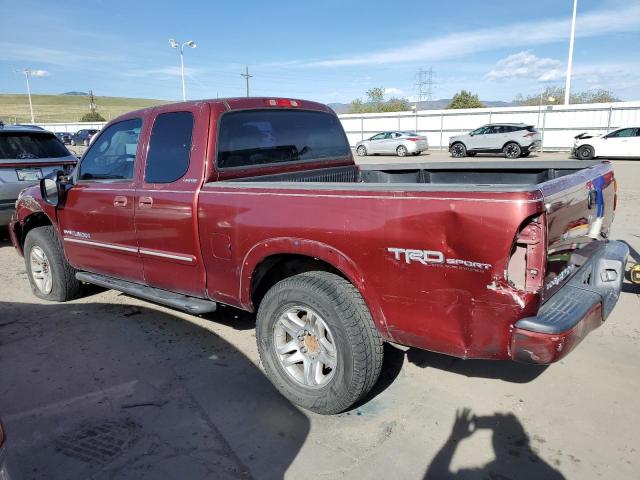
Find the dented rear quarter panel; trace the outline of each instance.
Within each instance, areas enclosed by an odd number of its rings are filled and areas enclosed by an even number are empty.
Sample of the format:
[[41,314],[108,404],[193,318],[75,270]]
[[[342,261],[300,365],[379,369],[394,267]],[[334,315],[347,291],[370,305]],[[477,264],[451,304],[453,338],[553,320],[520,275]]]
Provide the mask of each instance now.
[[[525,219],[541,211],[542,205],[538,192],[518,192],[376,191],[361,189],[336,189],[284,187],[248,187],[240,182],[209,183],[201,191],[199,205],[200,234],[203,248],[211,248],[204,255],[210,297],[223,302],[251,309],[250,289],[252,270],[267,256],[282,253],[297,253],[322,259],[340,270],[361,292],[379,329],[385,338],[399,343],[467,358],[508,358],[511,325],[518,319],[537,312],[539,297],[512,289],[505,280],[505,271],[516,233]],[[489,269],[471,268],[462,265],[429,265],[396,257],[388,248],[440,251],[447,258],[490,264]]]

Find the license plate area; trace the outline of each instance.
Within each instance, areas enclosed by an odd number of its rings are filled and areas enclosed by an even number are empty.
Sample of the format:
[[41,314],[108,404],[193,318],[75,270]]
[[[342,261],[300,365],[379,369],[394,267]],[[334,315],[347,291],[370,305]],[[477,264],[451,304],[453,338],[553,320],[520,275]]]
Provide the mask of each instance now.
[[16,169],[17,177],[19,181],[38,181],[43,178],[42,170],[38,168],[32,168],[30,169]]

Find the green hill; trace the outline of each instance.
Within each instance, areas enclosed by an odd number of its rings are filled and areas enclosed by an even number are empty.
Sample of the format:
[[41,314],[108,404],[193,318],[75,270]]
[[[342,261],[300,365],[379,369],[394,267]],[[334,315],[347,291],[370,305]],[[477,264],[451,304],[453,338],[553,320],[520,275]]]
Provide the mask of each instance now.
[[[77,122],[84,114],[89,112],[88,97],[71,95],[32,95],[33,109],[36,122]],[[119,115],[129,111],[170,102],[162,100],[118,97],[95,97],[98,111],[105,119],[109,120]],[[0,94],[0,119],[7,123],[31,123],[28,99],[26,94]]]

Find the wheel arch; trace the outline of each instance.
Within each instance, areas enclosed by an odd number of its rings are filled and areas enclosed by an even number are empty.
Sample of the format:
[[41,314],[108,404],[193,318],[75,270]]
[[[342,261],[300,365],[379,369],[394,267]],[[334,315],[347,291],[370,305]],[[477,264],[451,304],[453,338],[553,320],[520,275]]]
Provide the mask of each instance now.
[[290,238],[276,238],[261,242],[252,248],[245,257],[241,268],[240,279],[240,303],[250,311],[256,310],[266,291],[278,282],[286,278],[308,271],[327,271],[335,274],[349,281],[358,291],[367,305],[378,329],[386,337],[387,332],[386,321],[383,315],[380,302],[375,292],[365,280],[364,274],[354,261],[341,251],[329,245],[313,240]]
[[508,144],[513,143],[517,144],[521,149],[521,150],[523,149],[523,145],[522,145],[516,140],[508,140],[506,141],[505,141],[501,149],[501,151],[504,150],[504,149]]
[[24,255],[24,244],[28,233],[33,229],[44,226],[55,226],[54,222],[52,222],[48,215],[42,211],[35,211],[30,213],[14,223],[15,224],[9,228],[13,228],[13,233],[17,242],[17,247],[20,253]]

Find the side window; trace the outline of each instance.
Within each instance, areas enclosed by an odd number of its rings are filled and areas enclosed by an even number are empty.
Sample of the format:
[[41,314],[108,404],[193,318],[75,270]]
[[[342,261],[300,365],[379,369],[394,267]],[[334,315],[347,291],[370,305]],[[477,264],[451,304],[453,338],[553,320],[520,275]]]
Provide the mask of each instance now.
[[481,135],[486,133],[487,127],[483,126],[471,132],[472,133],[475,135]]
[[379,133],[381,134],[377,134],[370,138],[372,139],[369,140],[379,140],[383,139],[385,134],[383,133]]
[[142,119],[130,119],[113,124],[107,128],[94,144],[92,144],[82,160],[78,179],[83,180],[129,180],[133,178],[134,166],[139,136],[142,124]]
[[158,115],[153,126],[147,156],[145,172],[145,183],[171,183],[183,177],[187,171],[189,166],[192,141],[192,136],[194,119],[191,112],[171,112]]
[[634,130],[636,129],[630,128],[626,128],[611,133],[611,134],[607,135],[607,138],[611,138],[628,137],[634,136]]

